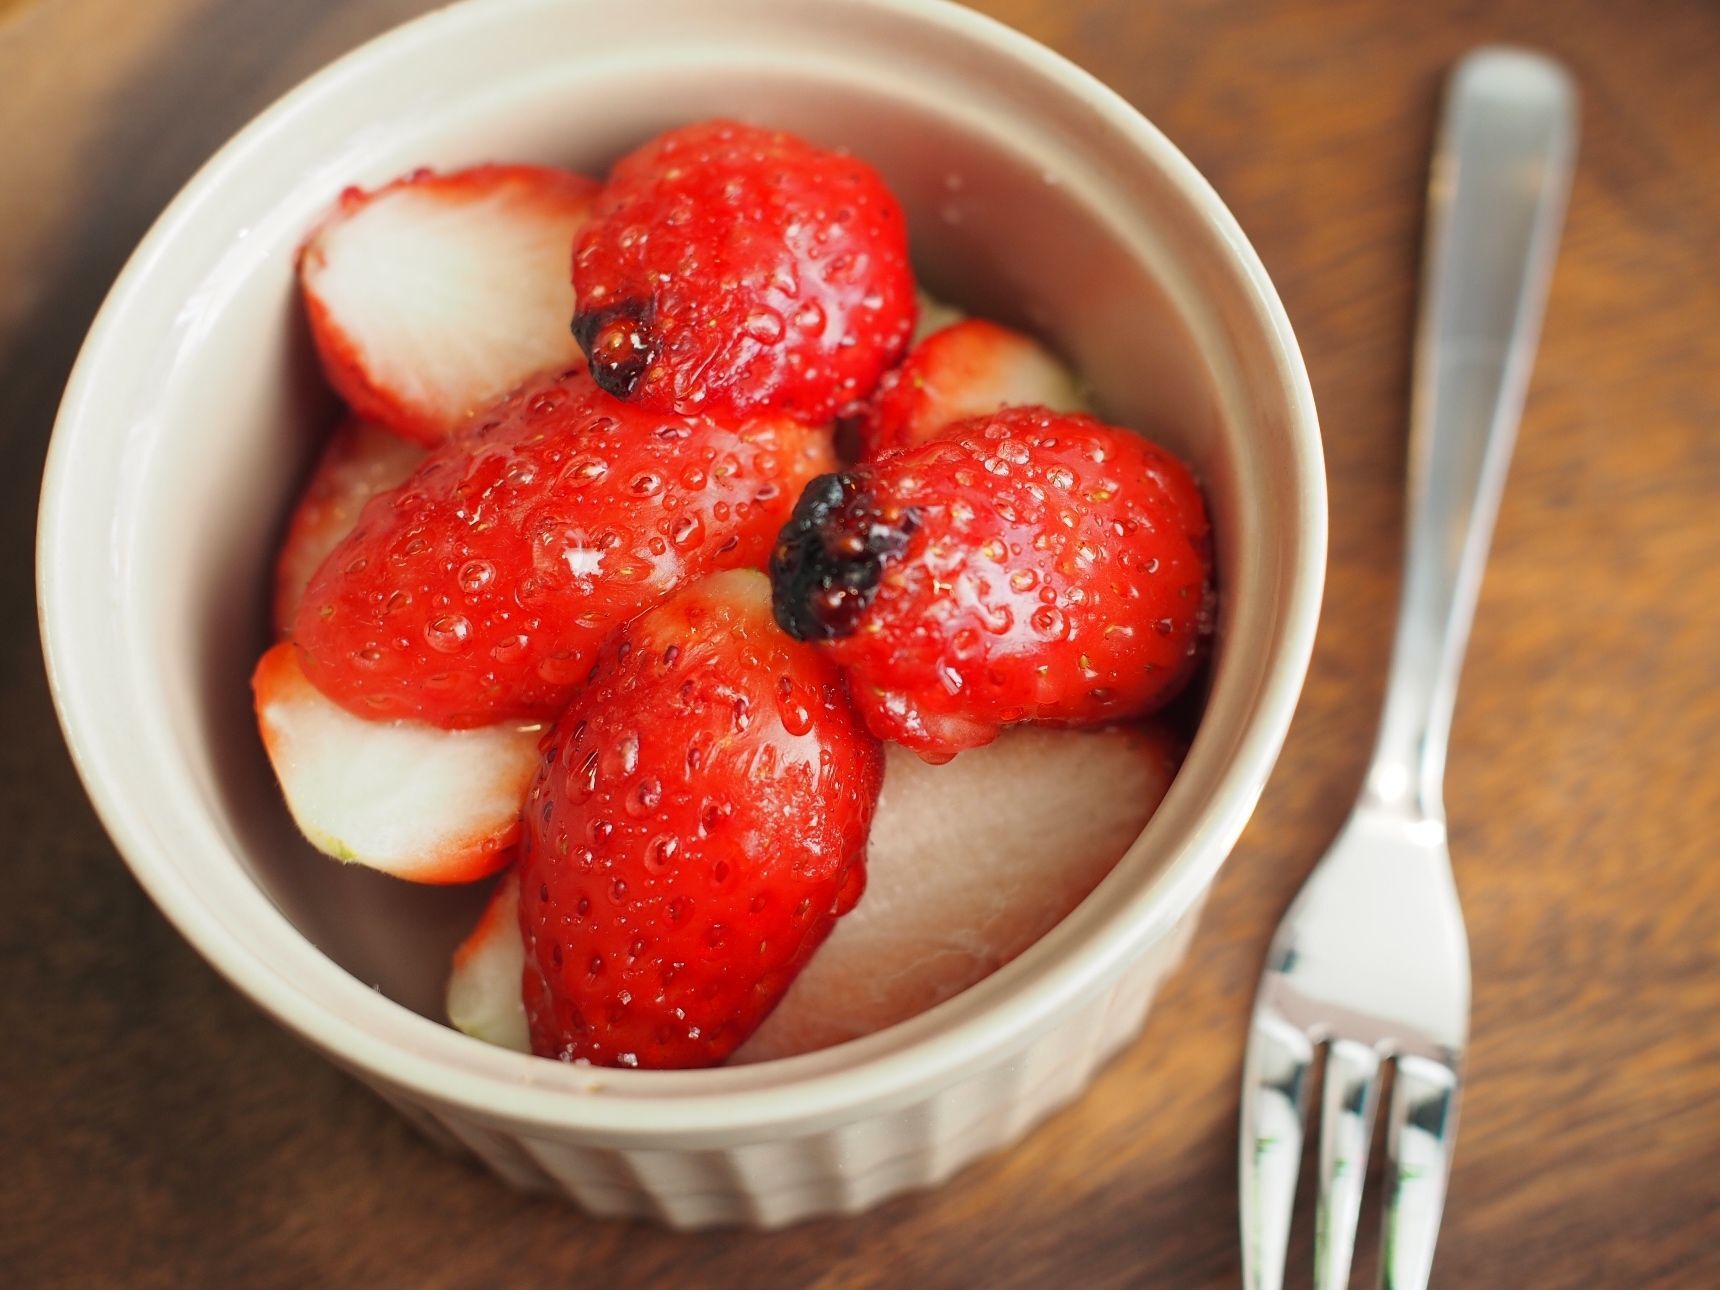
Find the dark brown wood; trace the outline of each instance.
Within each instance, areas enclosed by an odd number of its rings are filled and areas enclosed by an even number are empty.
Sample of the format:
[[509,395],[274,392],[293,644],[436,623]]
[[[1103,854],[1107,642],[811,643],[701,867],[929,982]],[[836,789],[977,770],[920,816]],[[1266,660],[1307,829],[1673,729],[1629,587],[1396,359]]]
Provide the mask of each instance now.
[[9,0],[0,11],[0,546],[0,837],[0,1281],[12,1286],[631,1285],[1208,1287],[1235,1284],[1234,1121],[1245,1016],[1267,934],[1355,792],[1375,715],[1396,585],[1407,371],[1426,159],[1441,74],[1469,44],[1501,38],[1542,46],[1569,61],[1586,96],[1581,162],[1535,381],[1492,557],[1454,733],[1448,800],[1476,978],[1471,1080],[1436,1280],[1441,1287],[1702,1287],[1720,1283],[1720,487],[1720,15],[1708,0],[1368,3],[1364,0],[993,0],[981,6],[1086,65],[1157,120],[1225,195],[1275,276],[1306,351],[1322,413],[1332,482],[1332,556],[1326,610],[1308,688],[1278,774],[1220,884],[1191,957],[1147,1031],[1082,1100],[1009,1155],[856,1221],[820,1222],[785,1233],[684,1235],[588,1220],[559,1204],[528,1200],[427,1145],[370,1095],[276,1030],[182,944],[127,875],[84,801],[51,717],[33,629],[30,553],[38,471],[57,395],[86,324],[128,250],[175,188],[232,129],[310,69],[424,5],[420,0]]

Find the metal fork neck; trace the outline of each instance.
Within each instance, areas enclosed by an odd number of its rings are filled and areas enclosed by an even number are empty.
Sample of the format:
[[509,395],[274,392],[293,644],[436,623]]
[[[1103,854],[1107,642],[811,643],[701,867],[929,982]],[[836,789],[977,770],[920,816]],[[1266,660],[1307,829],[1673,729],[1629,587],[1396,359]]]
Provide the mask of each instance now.
[[1417,818],[1443,820],[1443,775],[1458,678],[1531,367],[1561,223],[1575,144],[1574,116],[1567,87],[1535,60],[1495,59],[1486,78],[1471,77],[1467,94],[1454,94],[1444,122],[1431,180],[1424,277],[1412,396],[1405,573],[1380,729],[1364,792],[1377,803]]

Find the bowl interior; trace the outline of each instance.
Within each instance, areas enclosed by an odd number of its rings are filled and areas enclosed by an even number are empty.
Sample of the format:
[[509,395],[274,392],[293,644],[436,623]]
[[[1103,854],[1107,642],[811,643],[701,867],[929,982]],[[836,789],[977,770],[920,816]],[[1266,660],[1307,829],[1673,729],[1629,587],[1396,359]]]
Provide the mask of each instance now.
[[[1283,728],[1265,734],[1271,749],[1239,769],[1235,759],[1263,721],[1262,694],[1301,681],[1321,555],[1317,447],[1299,366],[1251,256],[1237,260],[1234,229],[1177,155],[1114,105],[1073,93],[1042,50],[942,7],[742,0],[713,15],[695,0],[620,6],[498,0],[433,15],[332,68],[248,130],[197,180],[140,252],[88,346],[59,430],[43,536],[50,656],[73,744],[94,791],[146,884],[192,888],[211,910],[261,894],[332,963],[410,1010],[438,1019],[448,952],[469,925],[483,891],[421,889],[319,858],[294,832],[252,725],[247,676],[264,644],[270,564],[291,500],[337,408],[319,378],[293,285],[296,242],[346,183],[376,184],[412,167],[529,159],[599,173],[619,154],[665,126],[719,114],[777,125],[850,150],[878,166],[910,214],[916,267],[934,294],[1044,335],[1086,376],[1110,419],[1148,431],[1196,463],[1214,515],[1223,611],[1207,714],[1183,775],[1142,842],[1095,897],[1039,948],[1053,955],[1147,892],[1158,873],[1200,841],[1227,848],[1258,791]],[[75,475],[97,504],[54,519],[54,496]],[[1209,881],[1216,855],[1185,894]]]

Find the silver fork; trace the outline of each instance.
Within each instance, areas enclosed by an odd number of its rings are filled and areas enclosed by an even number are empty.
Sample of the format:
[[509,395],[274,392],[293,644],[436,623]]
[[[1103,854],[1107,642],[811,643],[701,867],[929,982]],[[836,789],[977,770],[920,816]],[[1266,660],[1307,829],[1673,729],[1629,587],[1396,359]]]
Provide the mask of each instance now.
[[1244,1284],[1251,1290],[1281,1287],[1315,1057],[1324,1050],[1318,1146],[1319,1179],[1314,1285],[1329,1290],[1348,1284],[1382,1067],[1392,1066],[1380,1285],[1396,1290],[1426,1287],[1447,1186],[1469,1015],[1469,951],[1447,847],[1441,785],[1456,684],[1530,371],[1574,160],[1577,106],[1570,79],[1558,65],[1537,54],[1494,46],[1468,55],[1452,73],[1433,161],[1411,420],[1407,545],[1396,637],[1376,747],[1359,801],[1277,928],[1256,995],[1242,1089],[1239,1185]]

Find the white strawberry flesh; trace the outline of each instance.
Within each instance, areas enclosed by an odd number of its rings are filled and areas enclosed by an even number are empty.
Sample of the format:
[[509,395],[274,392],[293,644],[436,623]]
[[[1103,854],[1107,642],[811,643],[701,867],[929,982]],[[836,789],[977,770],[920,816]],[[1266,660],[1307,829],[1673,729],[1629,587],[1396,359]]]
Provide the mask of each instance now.
[[474,930],[455,951],[447,991],[447,1014],[453,1027],[485,1042],[524,1053],[530,1052],[528,1021],[522,997],[524,949],[519,919],[519,881],[516,870],[509,869],[499,880]]
[[434,445],[454,432],[468,414],[493,402],[537,374],[573,367],[583,361],[569,327],[575,305],[570,273],[573,240],[587,221],[597,184],[568,172],[533,166],[482,166],[446,175],[419,172],[369,194],[351,189],[301,250],[300,273],[314,338],[330,381],[357,412],[412,440]]
[[303,835],[323,853],[420,883],[473,882],[508,863],[519,834],[519,812],[537,763],[538,727],[513,723],[467,730],[446,730],[412,722],[371,722],[353,715],[320,693],[302,674],[293,644],[283,641],[263,655],[252,680],[261,736],[291,812]]

